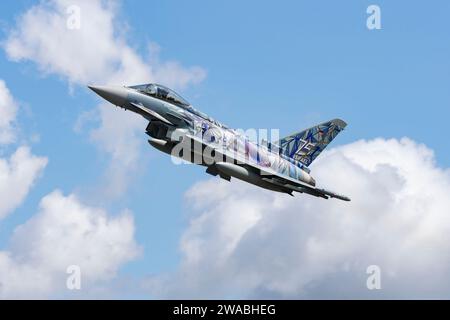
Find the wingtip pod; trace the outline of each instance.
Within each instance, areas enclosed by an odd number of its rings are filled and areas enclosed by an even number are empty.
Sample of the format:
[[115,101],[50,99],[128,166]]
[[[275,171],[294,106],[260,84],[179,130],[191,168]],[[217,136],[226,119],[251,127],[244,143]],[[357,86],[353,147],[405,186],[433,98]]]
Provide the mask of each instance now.
[[333,198],[339,199],[345,201],[351,201],[351,199],[349,197],[342,195],[337,194],[333,192],[323,189],[315,189],[318,191],[323,194]]
[[348,197],[344,196],[339,196],[335,197],[335,198],[345,201],[349,202],[352,200]]

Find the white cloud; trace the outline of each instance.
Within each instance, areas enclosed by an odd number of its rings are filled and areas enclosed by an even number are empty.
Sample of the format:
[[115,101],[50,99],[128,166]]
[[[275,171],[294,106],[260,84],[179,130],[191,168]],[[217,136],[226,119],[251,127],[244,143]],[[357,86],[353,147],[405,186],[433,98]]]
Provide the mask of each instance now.
[[[73,293],[66,290],[66,270],[69,265],[80,265],[82,274],[82,295],[89,294],[90,289],[95,291],[114,277],[121,266],[137,256],[140,250],[134,239],[134,224],[131,212],[124,210],[119,216],[110,217],[103,209],[87,206],[74,195],[65,196],[58,190],[42,198],[39,211],[24,224],[16,228],[7,248],[0,252],[0,298],[39,298],[69,296]],[[59,75],[68,80],[71,85],[92,82],[136,81],[146,79],[151,70],[132,48],[128,47],[113,25],[116,9],[113,2],[99,1],[79,1],[82,11],[82,29],[75,31],[66,29],[65,10],[73,2],[63,1],[43,1],[19,17],[16,28],[3,45],[10,58],[17,61],[26,60],[34,61],[42,71]],[[47,158],[32,156],[28,147],[21,147],[8,159],[0,159],[0,218],[13,211],[25,198],[31,186],[47,163]],[[135,135],[139,121],[126,114],[124,118],[117,116],[113,119],[108,111],[99,106],[102,126],[90,135],[105,150],[110,153],[119,173],[129,168],[137,156]],[[3,81],[0,85],[0,117],[0,133],[4,143],[15,142],[13,127],[17,108]],[[127,136],[121,144],[111,143],[116,139],[111,131],[118,131],[110,124],[110,120],[124,125],[120,132]]]
[[96,194],[106,198],[115,198],[124,194],[135,173],[142,169],[141,165],[144,161],[140,161],[141,151],[146,140],[144,133],[147,124],[144,119],[134,114],[113,108],[109,105],[101,104],[98,109],[100,114],[101,124],[98,128],[94,129],[90,132],[90,139],[96,143],[102,151],[106,152],[110,155],[111,159],[105,173],[104,180],[102,186]]
[[[40,298],[51,297],[57,294],[70,294],[65,287],[67,277],[66,270],[69,265],[77,265],[81,267],[84,293],[100,282],[105,282],[114,277],[119,267],[137,256],[140,250],[134,240],[134,224],[131,212],[126,210],[116,217],[110,218],[103,209],[85,206],[74,195],[64,196],[58,190],[42,198],[39,212],[22,225],[16,228],[10,241],[9,249],[0,251],[0,298]],[[0,220],[13,211],[24,201],[34,183],[41,174],[47,163],[47,158],[32,155],[28,146],[20,146],[8,159],[0,157]],[[14,101],[4,83],[0,81],[0,101]],[[4,115],[11,115],[10,122],[15,122],[15,112]],[[10,141],[15,141],[15,132],[11,131]]]
[[[235,180],[230,183],[214,179],[196,184],[187,192],[187,201],[193,212],[188,227],[181,241],[182,261],[177,274],[165,275],[149,281],[149,285],[156,296],[184,298],[237,298],[242,297],[263,298],[450,298],[450,286],[446,280],[450,266],[450,172],[436,166],[432,150],[405,138],[401,140],[384,140],[360,141],[325,152],[314,165],[313,172],[321,185],[350,196],[351,202],[319,199],[300,194],[295,198],[263,190]],[[374,264],[380,266],[382,273],[382,291],[369,291],[366,287],[366,267]]]
[[134,222],[131,214],[126,210],[116,217],[109,217],[105,211],[98,208],[85,206],[73,195],[65,196],[59,191],[55,191],[41,199],[39,212],[24,224],[15,229],[8,251],[0,251],[0,298],[38,298],[53,297],[57,294],[65,294],[69,297],[71,292],[66,289],[67,267],[71,265],[78,265],[81,269],[82,294],[99,283],[109,280],[115,276],[119,267],[139,255],[140,249],[134,241]]
[[39,157],[31,154],[28,147],[23,146],[18,148],[10,157],[9,159],[0,158],[0,220],[10,213],[20,205],[26,197],[31,188],[44,169],[47,163],[47,158],[43,157]]
[[[25,12],[17,21],[16,28],[11,31],[4,47],[9,57],[14,61],[29,60],[34,61],[42,71],[61,75],[69,80],[69,82],[82,84],[100,82],[114,78],[114,74],[132,61],[136,61],[133,56],[122,35],[115,35],[114,20],[116,9],[112,1],[77,1],[76,4],[80,9],[81,28],[77,29],[68,29],[67,24],[70,15],[67,11],[70,6],[74,5],[74,1],[56,0],[54,1],[42,1]],[[140,66],[145,70],[145,65]]]
[[14,142],[16,138],[15,133],[14,123],[16,118],[17,110],[17,104],[14,100],[11,94],[4,81],[0,79],[0,144],[8,144]]
[[[119,14],[119,5],[114,1],[88,0],[76,1],[75,4],[80,7],[81,28],[73,30],[67,28],[68,9],[75,2],[67,0],[53,0],[38,3],[18,18],[16,26],[10,33],[3,46],[10,59],[17,61],[31,60],[45,73],[57,74],[71,83],[84,86],[88,84],[114,84],[118,85],[151,82],[161,82],[171,87],[180,88],[202,81],[207,74],[201,67],[183,67],[178,61],[159,61],[159,47],[153,43],[149,43],[149,59],[145,59],[127,42],[126,35],[127,28]],[[135,114],[114,109],[109,105],[102,104],[97,107],[101,125],[90,133],[92,140],[99,145],[100,149],[112,154],[112,160],[105,175],[111,196],[120,195],[122,188],[126,187],[128,178],[137,165],[145,139],[142,135],[146,123]],[[124,135],[119,137],[118,130]],[[117,139],[125,143],[116,143]]]
[[106,84],[124,84],[162,80],[168,85],[181,88],[191,83],[197,83],[205,78],[205,71],[197,66],[186,68],[182,66],[176,61],[160,61],[159,56],[160,47],[152,43],[149,47],[150,60],[146,61],[136,50],[127,43],[125,23],[120,24],[119,7],[116,1],[86,0],[77,0],[76,4],[80,9],[80,29],[67,29],[67,21],[71,16],[66,10],[75,4],[71,0],[51,0],[35,5],[18,18],[16,28],[12,30],[3,45],[10,59],[17,61],[29,60],[35,62],[43,72],[61,75],[71,83],[84,85],[93,83]]
[[[28,146],[21,146],[8,158],[0,158],[0,221],[4,218],[21,204],[26,197],[34,183],[41,174],[47,163],[47,158],[32,155]],[[0,145],[13,143],[16,139],[16,128],[13,126],[16,120],[17,108],[17,104],[11,94],[4,81],[0,79]]]

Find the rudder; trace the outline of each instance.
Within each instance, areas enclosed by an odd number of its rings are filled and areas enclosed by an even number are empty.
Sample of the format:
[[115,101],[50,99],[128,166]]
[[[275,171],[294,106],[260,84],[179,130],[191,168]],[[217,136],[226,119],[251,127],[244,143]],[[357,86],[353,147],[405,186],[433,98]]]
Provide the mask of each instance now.
[[280,149],[279,153],[292,158],[300,162],[306,166],[309,166],[315,159],[337,135],[340,132],[348,125],[341,119],[334,119],[305,130],[280,139],[278,145]]

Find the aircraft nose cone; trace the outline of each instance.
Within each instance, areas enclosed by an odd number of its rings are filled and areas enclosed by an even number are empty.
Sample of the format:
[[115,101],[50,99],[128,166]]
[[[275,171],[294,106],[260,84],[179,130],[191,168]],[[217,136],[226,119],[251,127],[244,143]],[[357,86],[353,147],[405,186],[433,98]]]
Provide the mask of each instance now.
[[106,100],[117,106],[123,106],[126,102],[128,93],[126,89],[124,87],[106,86],[87,86],[97,94]]

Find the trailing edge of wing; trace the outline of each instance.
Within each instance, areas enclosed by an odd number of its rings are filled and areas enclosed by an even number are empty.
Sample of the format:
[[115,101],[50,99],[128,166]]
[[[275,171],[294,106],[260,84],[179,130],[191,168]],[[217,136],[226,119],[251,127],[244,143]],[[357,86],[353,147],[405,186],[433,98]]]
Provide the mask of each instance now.
[[129,103],[134,106],[134,107],[147,114],[170,125],[174,125],[172,123],[161,115],[154,111],[145,107],[145,106],[135,103],[131,102]]

